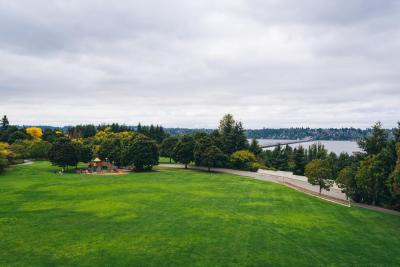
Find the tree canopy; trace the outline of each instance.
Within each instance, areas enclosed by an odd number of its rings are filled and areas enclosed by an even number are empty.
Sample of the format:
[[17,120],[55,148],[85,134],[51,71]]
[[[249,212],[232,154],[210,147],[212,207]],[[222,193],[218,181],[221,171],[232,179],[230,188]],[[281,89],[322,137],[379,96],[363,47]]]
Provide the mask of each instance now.
[[78,164],[79,160],[79,152],[70,139],[66,138],[59,138],[53,145],[49,152],[49,160],[55,165],[68,168],[68,166],[75,166]]
[[319,159],[315,159],[308,163],[305,168],[305,175],[307,176],[309,184],[318,185],[319,187],[319,191],[321,195],[322,188],[328,191],[329,191],[331,186],[332,186],[333,182],[331,179],[331,170],[327,161]]

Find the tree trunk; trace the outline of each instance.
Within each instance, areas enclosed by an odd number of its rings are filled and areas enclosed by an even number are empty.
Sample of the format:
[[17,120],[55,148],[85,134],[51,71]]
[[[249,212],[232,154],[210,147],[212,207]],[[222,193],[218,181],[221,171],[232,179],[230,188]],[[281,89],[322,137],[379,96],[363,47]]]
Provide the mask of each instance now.
[[209,173],[211,169],[209,165],[208,167],[208,171]]
[[187,169],[187,164],[185,164],[185,169]]
[[169,161],[169,163],[172,163],[172,160],[170,156]]
[[322,187],[320,185],[319,191],[319,195],[321,195],[322,189]]

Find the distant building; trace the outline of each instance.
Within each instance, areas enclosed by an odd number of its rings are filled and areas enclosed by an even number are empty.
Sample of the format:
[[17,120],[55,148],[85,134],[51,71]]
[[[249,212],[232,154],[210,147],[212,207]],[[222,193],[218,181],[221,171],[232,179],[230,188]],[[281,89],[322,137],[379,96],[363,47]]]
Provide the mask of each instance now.
[[88,166],[89,170],[93,172],[111,172],[115,170],[116,170],[116,166],[112,163],[107,159],[104,161],[103,161],[98,158],[96,158],[90,162]]

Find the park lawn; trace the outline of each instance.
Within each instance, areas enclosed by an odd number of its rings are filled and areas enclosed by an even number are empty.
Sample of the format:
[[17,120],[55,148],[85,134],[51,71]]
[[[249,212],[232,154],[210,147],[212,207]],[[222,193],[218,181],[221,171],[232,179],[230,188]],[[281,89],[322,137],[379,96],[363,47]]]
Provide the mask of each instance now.
[[0,266],[396,266],[400,266],[400,217],[356,208],[349,208],[324,201],[276,184],[233,175],[161,168],[153,172],[111,176],[68,174],[62,175],[53,173],[56,169],[47,162],[37,162],[32,165],[17,166],[0,176]]

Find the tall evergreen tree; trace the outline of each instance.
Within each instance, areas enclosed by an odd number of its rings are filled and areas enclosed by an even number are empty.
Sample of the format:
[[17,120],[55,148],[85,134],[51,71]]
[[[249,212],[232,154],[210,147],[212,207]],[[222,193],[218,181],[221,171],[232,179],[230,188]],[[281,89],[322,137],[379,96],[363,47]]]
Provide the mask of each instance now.
[[400,141],[400,122],[399,120],[397,128],[395,128],[393,129],[394,141],[395,143],[399,143]]
[[363,149],[368,155],[377,154],[380,152],[387,146],[388,142],[388,135],[384,129],[382,128],[382,124],[379,122],[373,126],[371,135],[364,138],[359,141],[358,143],[361,149]]
[[248,141],[245,134],[245,131],[241,122],[236,122],[235,125],[233,133],[234,145],[234,151],[236,151],[248,149]]
[[1,126],[2,130],[6,130],[8,128],[9,124],[9,123],[8,119],[6,115],[4,115],[1,121]]
[[294,149],[293,154],[293,161],[294,163],[293,174],[298,175],[304,175],[305,167],[307,163],[306,154],[304,153],[306,153],[303,147],[302,146],[298,146],[300,147]]
[[226,114],[222,119],[220,122],[219,127],[219,131],[223,145],[223,151],[227,154],[229,155],[233,153],[236,149],[234,133],[235,129],[235,122],[232,115],[230,114]]
[[392,173],[390,178],[391,178],[390,182],[391,190],[393,197],[394,206],[396,209],[400,209],[400,142],[398,142],[396,147],[397,153],[397,160],[396,165]]
[[262,149],[259,144],[257,140],[258,139],[253,138],[249,146],[249,151],[250,151],[255,155],[258,157],[261,155],[262,151]]

